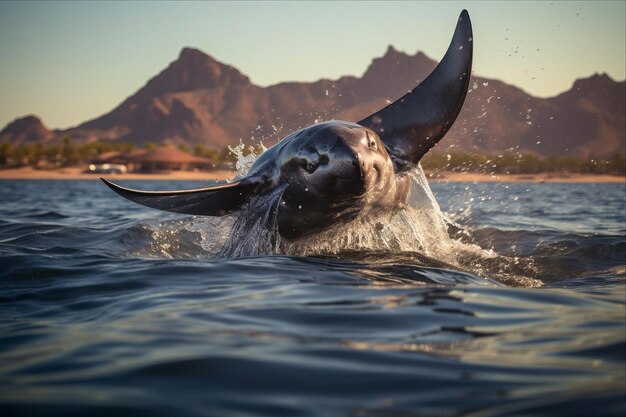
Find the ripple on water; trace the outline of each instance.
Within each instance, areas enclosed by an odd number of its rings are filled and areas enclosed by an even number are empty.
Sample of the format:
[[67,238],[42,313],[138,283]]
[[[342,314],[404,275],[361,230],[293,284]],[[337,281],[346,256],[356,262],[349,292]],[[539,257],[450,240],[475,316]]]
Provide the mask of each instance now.
[[[15,186],[0,182],[7,199],[0,206],[0,415],[304,415],[308,416],[453,415],[509,416],[514,415],[623,415],[625,411],[625,325],[624,278],[623,187],[510,185],[434,184],[437,202],[415,177],[419,210],[385,222],[382,226],[362,221],[355,230],[334,230],[327,238],[286,246],[229,243],[229,233],[238,218],[213,219],[161,214],[117,199],[98,183],[29,182]],[[475,196],[470,219],[452,216],[465,191]],[[561,212],[579,213],[595,197],[608,212],[596,207],[567,227]],[[538,218],[530,219],[526,205],[539,205],[545,193],[558,207],[552,219],[548,202]],[[20,213],[19,206],[41,207],[44,194],[48,211]],[[239,247],[241,258],[217,257],[225,248]],[[179,188],[174,183],[144,188]],[[274,255],[276,250],[291,250],[287,255]]]

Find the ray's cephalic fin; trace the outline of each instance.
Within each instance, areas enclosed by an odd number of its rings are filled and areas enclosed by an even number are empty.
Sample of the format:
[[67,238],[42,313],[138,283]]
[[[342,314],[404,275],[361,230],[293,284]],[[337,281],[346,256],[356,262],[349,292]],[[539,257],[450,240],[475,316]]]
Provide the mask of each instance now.
[[461,111],[469,87],[472,65],[473,38],[471,22],[467,10],[462,10],[452,40],[442,60],[428,77],[407,94],[379,111],[358,122],[362,126],[370,128],[380,136],[396,167],[396,173],[416,165],[423,156],[444,137]]

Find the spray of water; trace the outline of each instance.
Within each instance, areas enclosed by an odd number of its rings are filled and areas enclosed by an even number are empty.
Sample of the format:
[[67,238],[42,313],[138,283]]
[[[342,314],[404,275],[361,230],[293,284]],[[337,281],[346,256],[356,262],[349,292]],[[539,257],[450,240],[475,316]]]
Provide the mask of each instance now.
[[320,233],[291,242],[283,241],[279,248],[286,254],[299,255],[333,254],[348,251],[418,252],[451,264],[457,263],[452,243],[447,233],[446,224],[438,205],[427,183],[421,167],[417,167],[414,171],[410,172],[411,186],[409,205],[406,209],[389,212],[364,213],[348,224],[340,224]]
[[348,223],[336,225],[324,231],[292,241],[282,239],[278,233],[274,216],[284,189],[277,189],[273,193],[252,199],[234,218],[229,237],[217,255],[221,257],[236,257],[281,254],[303,256],[338,253],[348,251],[417,252],[452,265],[459,264],[456,255],[458,243],[448,236],[446,221],[429,187],[422,169],[418,166],[415,170],[409,173],[411,185],[408,208],[388,213],[365,213]]
[[228,239],[216,256],[220,257],[244,257],[249,256],[279,254],[281,242],[277,230],[275,215],[284,188],[278,188],[271,193],[254,198],[242,208],[235,219]]
[[[334,226],[324,231],[292,241],[282,239],[278,233],[275,216],[284,188],[279,188],[268,194],[254,198],[236,214],[220,218],[200,217],[185,222],[183,229],[194,236],[200,236],[199,245],[184,250],[184,254],[199,257],[212,257],[231,258],[281,254],[295,256],[328,255],[350,252],[416,253],[480,276],[491,276],[511,285],[533,286],[540,285],[541,281],[528,277],[537,274],[532,265],[521,263],[518,259],[499,255],[491,249],[484,249],[472,242],[470,230],[454,224],[441,210],[431,190],[421,166],[407,173],[411,181],[408,208],[389,212],[364,212],[351,222]],[[177,257],[178,246],[172,247],[169,242],[178,225],[159,225],[153,227],[150,248],[150,255]],[[245,145],[241,143],[229,150],[237,157],[238,176],[244,177],[257,157],[253,146],[244,156]],[[449,232],[451,226],[457,230],[452,238]]]
[[260,154],[262,154],[267,149],[262,142],[259,143],[260,151],[258,155],[254,146],[248,145],[248,152],[249,153],[245,154],[246,145],[240,140],[240,144],[234,147],[228,146],[229,152],[237,158],[236,163],[237,177],[240,178],[245,177],[249,171],[251,167]]

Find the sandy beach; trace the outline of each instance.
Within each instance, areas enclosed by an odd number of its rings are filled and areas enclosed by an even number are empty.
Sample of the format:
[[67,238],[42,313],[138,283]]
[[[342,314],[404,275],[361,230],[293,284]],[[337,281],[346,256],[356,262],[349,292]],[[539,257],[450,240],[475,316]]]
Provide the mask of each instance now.
[[[0,179],[44,179],[67,180],[96,180],[101,177],[116,180],[230,180],[234,178],[236,172],[224,170],[200,171],[174,171],[150,174],[144,173],[112,174],[100,174],[84,173],[82,167],[70,167],[51,170],[38,170],[31,167],[21,167],[23,168],[4,169],[0,170]],[[467,172],[425,172],[430,182],[520,182],[543,183],[622,183],[626,182],[626,176],[610,175],[540,173],[536,174],[518,174],[514,175],[506,174],[493,175]]]
[[452,172],[432,173],[426,172],[428,180],[432,182],[519,182],[542,183],[622,183],[626,182],[626,176],[612,175],[578,174],[560,173],[515,174],[498,174],[494,175],[466,172]]
[[235,175],[234,171],[221,170],[203,171],[176,171],[153,173],[100,174],[88,173],[83,172],[84,167],[69,167],[50,170],[38,170],[31,167],[21,167],[23,168],[7,169],[0,170],[0,179],[43,179],[66,180],[97,180],[101,177],[114,180],[208,180],[231,180]]

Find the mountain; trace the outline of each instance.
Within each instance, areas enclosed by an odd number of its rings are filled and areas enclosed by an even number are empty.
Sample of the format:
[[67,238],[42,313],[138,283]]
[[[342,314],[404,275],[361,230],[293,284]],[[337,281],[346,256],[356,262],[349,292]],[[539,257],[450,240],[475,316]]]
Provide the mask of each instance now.
[[0,142],[9,141],[14,144],[19,145],[34,143],[38,143],[50,140],[54,137],[54,133],[47,128],[37,116],[29,115],[13,121],[0,131]]
[[[420,52],[410,56],[389,46],[384,55],[374,59],[361,77],[344,76],[336,80],[322,79],[312,83],[298,82],[282,83],[267,87],[256,86],[236,68],[219,62],[212,57],[196,49],[184,48],[177,59],[109,113],[73,128],[51,132],[34,115],[14,121],[0,132],[0,142],[24,143],[58,139],[68,136],[77,140],[112,140],[142,144],[147,141],[174,144],[200,144],[218,148],[244,141],[261,139],[267,144],[272,144],[294,130],[321,120],[338,119],[357,121],[400,97],[432,71],[437,62]],[[618,153],[625,154],[625,82],[615,82],[605,74],[575,81],[571,89],[555,97],[544,99],[531,96],[520,89],[501,81],[473,76],[466,103],[455,125],[435,151],[445,151],[451,148],[477,152],[499,152],[509,150],[547,155],[608,156]]]
[[[619,152],[624,153],[624,135],[626,108],[626,91],[624,82],[616,83],[607,74],[595,75],[589,78],[576,81],[570,90],[548,101],[554,109],[559,109],[561,118],[558,125],[558,129],[548,129],[544,137],[546,143],[561,143],[563,147],[568,145],[579,150],[579,153],[590,155],[600,155],[604,153]],[[540,122],[548,126],[550,122],[544,118]],[[557,146],[552,146],[552,153],[558,151]]]
[[625,103],[626,95],[625,82],[616,82],[605,74],[596,74],[588,78],[576,80],[571,89],[555,97],[544,99],[533,97],[519,89],[499,81],[476,78],[471,92],[457,122],[446,139],[448,144],[455,144],[461,148],[479,151],[493,151],[516,150],[544,155],[607,156],[625,153],[625,134],[626,120]]

